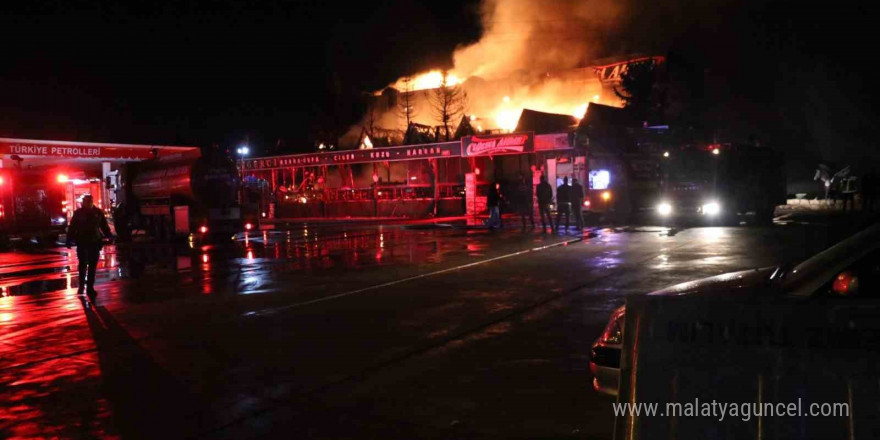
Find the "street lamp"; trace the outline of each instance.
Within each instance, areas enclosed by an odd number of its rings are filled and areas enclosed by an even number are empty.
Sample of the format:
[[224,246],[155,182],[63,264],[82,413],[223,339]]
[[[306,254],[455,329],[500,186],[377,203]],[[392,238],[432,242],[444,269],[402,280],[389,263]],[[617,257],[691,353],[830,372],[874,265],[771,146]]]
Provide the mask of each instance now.
[[239,189],[239,204],[243,203],[243,197],[244,171],[244,157],[249,154],[249,148],[247,145],[243,145],[238,147],[236,151],[239,156],[240,168],[240,181],[241,183]]

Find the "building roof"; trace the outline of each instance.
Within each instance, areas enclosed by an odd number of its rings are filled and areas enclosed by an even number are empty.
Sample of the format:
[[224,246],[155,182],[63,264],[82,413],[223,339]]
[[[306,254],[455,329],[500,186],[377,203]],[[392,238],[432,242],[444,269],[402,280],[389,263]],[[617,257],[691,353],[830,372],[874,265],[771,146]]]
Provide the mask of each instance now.
[[620,126],[629,127],[638,126],[637,122],[630,112],[626,109],[595,103],[590,103],[583,119],[579,123],[578,128],[583,128],[591,126]]
[[566,131],[577,125],[577,119],[570,115],[548,113],[527,109],[523,109],[514,132],[533,132],[536,134],[557,133]]

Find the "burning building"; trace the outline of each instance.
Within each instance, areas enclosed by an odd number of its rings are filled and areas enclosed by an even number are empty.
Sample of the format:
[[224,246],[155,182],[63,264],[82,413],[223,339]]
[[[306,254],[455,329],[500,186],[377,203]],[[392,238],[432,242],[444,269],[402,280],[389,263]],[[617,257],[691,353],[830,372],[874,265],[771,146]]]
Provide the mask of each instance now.
[[[383,89],[374,93],[367,114],[361,123],[351,129],[341,143],[350,147],[363,145],[365,135],[380,139],[383,145],[405,144],[405,134],[410,124],[435,128],[435,140],[451,140],[462,118],[466,118],[474,133],[504,133],[514,131],[524,110],[566,115],[582,119],[590,102],[620,107],[622,103],[615,90],[627,65],[634,62],[663,62],[663,57],[631,55],[614,59],[597,60],[592,66],[553,71],[534,72],[523,70],[490,79],[474,76],[463,79],[450,71],[435,70],[403,78]],[[437,98],[453,92],[455,99],[445,113],[450,117],[450,127],[443,127],[442,110]],[[448,131],[451,136],[437,136],[438,126],[443,135]]]

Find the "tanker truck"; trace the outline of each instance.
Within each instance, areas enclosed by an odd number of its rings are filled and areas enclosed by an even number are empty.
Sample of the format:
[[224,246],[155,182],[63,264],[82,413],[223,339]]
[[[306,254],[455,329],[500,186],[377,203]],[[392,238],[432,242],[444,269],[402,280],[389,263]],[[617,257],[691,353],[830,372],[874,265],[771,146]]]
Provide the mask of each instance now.
[[238,199],[239,179],[235,164],[228,158],[219,154],[199,157],[169,157],[128,164],[123,168],[122,183],[125,193],[122,203],[114,217],[119,238],[123,240],[130,238],[132,230],[142,230],[148,235],[163,239],[193,235],[199,238],[230,236],[243,229],[243,215]]

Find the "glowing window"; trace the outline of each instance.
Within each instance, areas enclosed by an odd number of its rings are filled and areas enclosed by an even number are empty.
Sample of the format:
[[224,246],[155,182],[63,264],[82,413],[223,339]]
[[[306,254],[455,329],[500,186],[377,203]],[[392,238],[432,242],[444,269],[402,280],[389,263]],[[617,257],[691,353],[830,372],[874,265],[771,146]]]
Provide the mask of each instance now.
[[589,172],[589,188],[596,190],[603,190],[607,189],[610,185],[610,172],[606,170],[594,170]]

